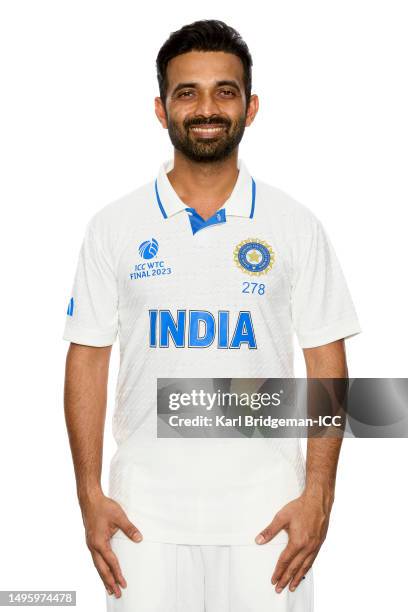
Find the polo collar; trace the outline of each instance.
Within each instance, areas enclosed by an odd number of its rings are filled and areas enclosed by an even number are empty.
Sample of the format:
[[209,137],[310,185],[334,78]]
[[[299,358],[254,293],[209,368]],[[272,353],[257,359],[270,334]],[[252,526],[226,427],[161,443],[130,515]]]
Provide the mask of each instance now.
[[[220,210],[225,210],[226,216],[235,216],[247,218],[253,218],[255,210],[256,192],[256,183],[249,173],[242,159],[239,159],[237,165],[239,172],[237,179],[232,192],[229,197]],[[156,202],[162,214],[165,219],[172,216],[181,211],[190,208],[179,197],[168,179],[167,174],[174,166],[174,159],[169,159],[163,163],[160,167],[158,175],[155,181],[155,188]]]

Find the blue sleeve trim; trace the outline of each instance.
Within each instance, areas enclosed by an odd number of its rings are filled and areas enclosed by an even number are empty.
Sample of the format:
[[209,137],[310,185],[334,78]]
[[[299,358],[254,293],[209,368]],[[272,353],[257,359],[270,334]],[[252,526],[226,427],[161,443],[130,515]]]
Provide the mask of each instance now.
[[73,316],[74,308],[74,299],[75,298],[71,297],[68,306],[67,311],[67,315],[72,317]]

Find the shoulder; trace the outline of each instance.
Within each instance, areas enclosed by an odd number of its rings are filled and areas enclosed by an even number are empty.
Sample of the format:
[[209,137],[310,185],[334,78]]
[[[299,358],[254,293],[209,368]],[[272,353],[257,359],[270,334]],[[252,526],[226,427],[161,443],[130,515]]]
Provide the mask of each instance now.
[[312,232],[316,226],[321,222],[311,208],[298,200],[285,191],[262,180],[254,179],[256,183],[256,201],[257,211],[266,221],[283,226],[291,233],[299,235]]
[[154,199],[154,179],[144,184],[138,188],[108,203],[93,215],[86,224],[84,242],[91,245],[115,266],[119,260],[122,250],[136,230],[142,228],[149,228],[156,220],[159,215]]
[[152,197],[154,193],[154,181],[149,181],[138,188],[108,203],[94,214],[88,222],[88,229],[93,233],[101,237],[107,234],[117,234],[126,229],[131,225],[143,223],[149,211],[155,209],[146,206],[147,203],[152,201]]

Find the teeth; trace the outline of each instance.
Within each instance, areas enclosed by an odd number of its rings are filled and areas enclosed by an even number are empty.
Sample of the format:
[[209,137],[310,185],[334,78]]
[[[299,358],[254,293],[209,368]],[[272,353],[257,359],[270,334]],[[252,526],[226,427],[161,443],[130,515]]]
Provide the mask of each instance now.
[[194,131],[200,132],[204,131],[205,132],[215,132],[220,131],[224,129],[223,127],[192,127],[191,129]]

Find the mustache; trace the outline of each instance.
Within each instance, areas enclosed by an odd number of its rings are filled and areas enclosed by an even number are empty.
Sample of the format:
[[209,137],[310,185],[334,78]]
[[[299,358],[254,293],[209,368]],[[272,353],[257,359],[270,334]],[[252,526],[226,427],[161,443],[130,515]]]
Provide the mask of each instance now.
[[224,126],[229,128],[232,122],[224,118],[220,117],[214,115],[208,118],[202,117],[204,118],[199,118],[199,117],[185,121],[184,124],[185,129],[195,126],[211,125]]

